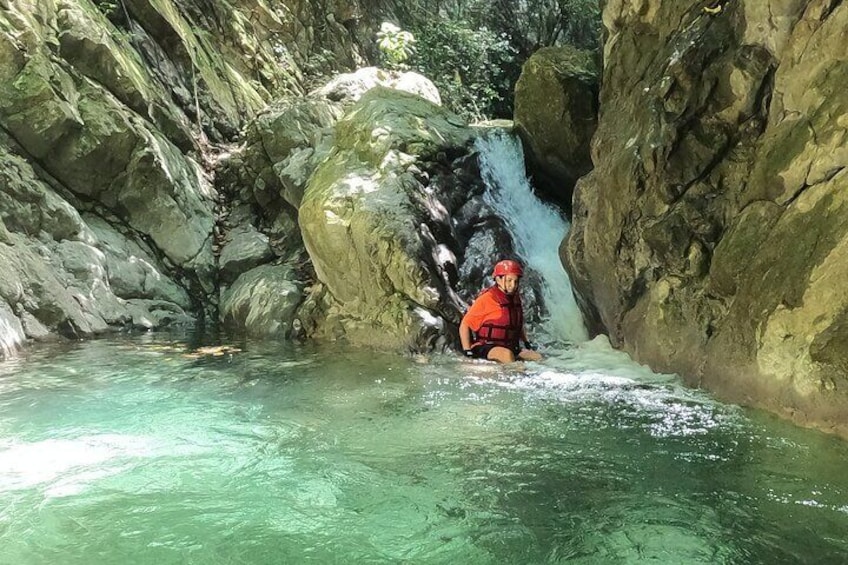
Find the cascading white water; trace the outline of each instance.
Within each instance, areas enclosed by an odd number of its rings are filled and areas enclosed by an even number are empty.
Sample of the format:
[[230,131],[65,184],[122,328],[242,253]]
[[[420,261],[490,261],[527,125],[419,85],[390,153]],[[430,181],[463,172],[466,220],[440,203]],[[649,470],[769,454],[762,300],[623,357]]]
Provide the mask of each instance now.
[[525,173],[523,149],[517,137],[504,131],[494,131],[477,139],[475,144],[480,156],[481,173],[487,188],[485,199],[504,221],[510,231],[516,246],[516,251],[527,267],[540,275],[543,283],[543,297],[546,315],[541,328],[551,339],[573,343],[583,342],[589,338],[571,288],[570,281],[561,264],[558,253],[560,243],[567,234],[570,225],[559,212],[537,198]]

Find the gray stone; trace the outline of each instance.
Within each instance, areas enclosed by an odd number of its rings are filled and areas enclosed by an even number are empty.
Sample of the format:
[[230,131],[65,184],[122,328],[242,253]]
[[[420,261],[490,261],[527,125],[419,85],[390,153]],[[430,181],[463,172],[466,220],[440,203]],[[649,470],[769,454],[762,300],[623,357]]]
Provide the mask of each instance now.
[[288,337],[291,333],[294,314],[303,297],[301,287],[292,280],[293,274],[290,267],[264,265],[241,274],[231,287],[222,292],[220,307],[222,322],[228,327],[252,336],[267,337]]
[[270,246],[268,237],[249,225],[237,227],[228,234],[229,240],[223,248],[219,258],[219,268],[225,282],[234,280],[237,276],[257,266],[267,262],[275,256]]
[[366,92],[378,86],[402,91],[415,94],[437,105],[441,104],[440,94],[432,81],[417,73],[392,71],[373,67],[358,68],[355,72],[340,74],[311,94],[349,105],[358,101]]
[[420,154],[434,154],[441,148],[463,148],[473,134],[457,117],[418,96],[376,86],[368,91],[336,126],[335,150],[312,175],[299,211],[299,219],[304,242],[317,274],[334,302],[329,317],[343,318],[346,337],[354,342],[390,349],[426,348],[437,329],[441,301],[439,275],[422,260],[434,253],[428,248],[435,243],[424,237],[420,226],[431,214],[423,198],[423,187],[407,169],[415,164]]

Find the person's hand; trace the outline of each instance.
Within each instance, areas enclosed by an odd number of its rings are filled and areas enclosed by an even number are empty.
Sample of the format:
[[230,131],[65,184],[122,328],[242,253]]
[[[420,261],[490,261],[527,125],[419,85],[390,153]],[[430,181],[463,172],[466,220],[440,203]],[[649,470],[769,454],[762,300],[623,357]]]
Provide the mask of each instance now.
[[464,349],[463,352],[465,356],[471,358],[474,356],[473,351],[472,349]]

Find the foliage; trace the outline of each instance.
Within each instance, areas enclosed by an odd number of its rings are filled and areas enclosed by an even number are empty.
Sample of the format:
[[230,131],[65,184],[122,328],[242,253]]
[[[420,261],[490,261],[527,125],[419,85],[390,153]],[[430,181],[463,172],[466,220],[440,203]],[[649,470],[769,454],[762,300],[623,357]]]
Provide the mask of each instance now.
[[378,47],[388,68],[402,69],[406,68],[405,63],[415,50],[415,37],[410,32],[402,30],[397,26],[389,22],[383,22],[380,30],[377,34],[378,42]]
[[502,30],[510,36],[522,54],[528,56],[541,47],[561,45],[567,44],[582,49],[597,51],[600,47],[600,34],[601,14],[598,0],[492,0],[493,5],[488,17],[490,26]]
[[568,44],[581,49],[597,51],[600,46],[600,0],[372,0],[374,13],[391,14],[402,27],[414,30],[430,25],[441,25],[441,21],[466,22],[470,29],[487,28],[496,34],[505,33],[524,58],[540,47]]
[[392,68],[414,68],[434,81],[440,90],[445,105],[469,118],[492,117],[511,117],[513,90],[524,61],[541,47],[567,45],[599,53],[601,18],[599,0],[372,0],[367,7],[371,13],[394,21],[414,34],[415,51],[402,61],[382,62]]
[[493,117],[512,117],[512,88],[521,69],[515,57],[516,53],[505,35],[499,35],[485,28],[473,29],[466,21],[447,21],[437,25],[430,25],[422,27],[416,31],[418,50],[410,60],[411,65],[424,75],[431,78],[439,89],[446,106],[466,118],[472,120]]
[[94,4],[100,12],[109,17],[116,13],[118,9],[118,0],[94,0]]

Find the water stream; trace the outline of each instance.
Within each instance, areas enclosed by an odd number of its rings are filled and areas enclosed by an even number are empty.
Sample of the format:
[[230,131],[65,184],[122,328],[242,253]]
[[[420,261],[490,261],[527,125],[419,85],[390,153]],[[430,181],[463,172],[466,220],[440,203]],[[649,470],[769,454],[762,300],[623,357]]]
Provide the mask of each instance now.
[[843,470],[848,452],[845,442],[711,400],[706,394],[682,388],[674,377],[654,374],[593,344],[522,372],[485,365],[470,365],[448,355],[419,359],[340,349],[245,343],[243,352],[217,357],[191,355],[193,343],[179,336],[150,334],[26,350],[25,355],[0,367],[0,564],[334,563],[632,563],[650,560],[662,563],[838,563],[848,556],[848,478]]
[[567,220],[557,211],[537,198],[525,173],[523,149],[517,137],[503,132],[493,132],[477,140],[476,147],[480,153],[481,172],[488,189],[485,198],[507,225],[516,244],[516,251],[527,269],[540,277],[543,282],[543,299],[548,312],[539,330],[562,345],[584,342],[588,337],[566,273],[559,258],[558,249],[569,228]]
[[[848,475],[844,472],[848,443],[761,414],[716,402],[708,394],[683,387],[676,376],[656,374],[611,349],[602,339],[582,342],[569,321],[571,305],[550,308],[542,330],[574,345],[548,348],[545,362],[517,368],[467,362],[451,354],[412,358],[337,347],[237,341],[241,351],[218,356],[195,353],[200,338],[189,334],[124,335],[85,342],[27,347],[16,358],[0,363],[0,565],[363,563],[367,564],[640,563],[843,563],[848,557]],[[523,255],[534,270],[549,268],[533,257],[535,242]]]

